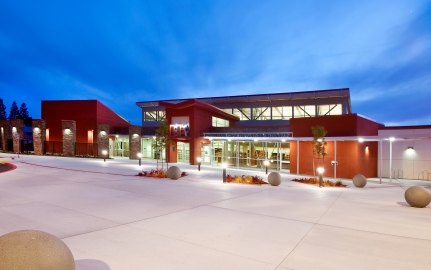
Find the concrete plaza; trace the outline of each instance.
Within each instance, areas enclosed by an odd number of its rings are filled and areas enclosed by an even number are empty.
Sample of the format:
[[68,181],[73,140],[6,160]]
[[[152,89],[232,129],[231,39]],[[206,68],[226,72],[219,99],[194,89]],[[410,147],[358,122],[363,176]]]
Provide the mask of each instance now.
[[[138,162],[124,159],[107,160],[53,157],[23,156],[0,154],[1,158],[15,164],[18,169],[0,174],[0,235],[16,230],[33,229],[45,231],[60,237],[70,248],[75,258],[77,270],[198,269],[390,269],[431,269],[431,207],[420,209],[408,207],[404,200],[405,187],[412,184],[430,187],[430,182],[406,181],[380,184],[376,181],[370,181],[364,189],[354,188],[350,181],[344,180],[348,188],[320,188],[290,181],[297,176],[284,174],[282,183],[279,187],[232,184],[222,184],[222,169],[203,166],[199,173],[196,166],[178,165],[189,175],[176,181],[134,176],[140,171],[155,168],[155,161],[144,161],[140,168]],[[263,172],[228,169],[228,174],[265,176]]]

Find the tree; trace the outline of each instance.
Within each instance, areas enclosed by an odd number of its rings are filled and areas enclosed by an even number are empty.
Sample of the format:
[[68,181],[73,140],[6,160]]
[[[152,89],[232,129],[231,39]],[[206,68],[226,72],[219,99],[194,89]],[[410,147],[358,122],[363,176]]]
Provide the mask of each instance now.
[[4,104],[3,99],[0,98],[0,120],[6,119],[7,117],[6,110],[6,106]]
[[14,100],[11,106],[9,115],[9,119],[19,119],[20,117],[20,112],[17,105],[15,101]]
[[20,107],[19,109],[20,119],[21,119],[25,120],[30,118],[26,104],[23,102]]
[[[168,124],[166,120],[165,120],[160,123],[160,127],[156,129],[155,135],[156,135],[154,140],[153,141],[152,145],[154,150],[156,154],[157,162],[157,168],[158,170],[159,159],[161,159],[162,163],[162,170],[163,168],[163,157],[162,153],[166,150],[166,148],[169,143],[169,128]],[[166,157],[165,158],[166,162],[166,166],[168,167],[168,163]]]
[[[324,137],[326,136],[327,132],[327,130],[322,126],[317,126],[312,126],[311,129],[313,136],[313,171],[315,174],[315,169],[314,158],[317,158],[318,167],[322,168],[322,171],[324,168],[324,159],[327,153],[326,152],[326,146],[327,144]],[[322,179],[323,170],[319,175],[319,186],[322,186],[323,182],[323,177]]]

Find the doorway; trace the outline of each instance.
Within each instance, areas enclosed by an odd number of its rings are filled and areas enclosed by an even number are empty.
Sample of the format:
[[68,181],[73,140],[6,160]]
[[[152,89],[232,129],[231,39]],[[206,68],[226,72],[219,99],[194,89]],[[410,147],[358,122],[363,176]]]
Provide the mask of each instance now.
[[177,142],[177,162],[180,163],[190,163],[190,150],[189,143],[179,142]]

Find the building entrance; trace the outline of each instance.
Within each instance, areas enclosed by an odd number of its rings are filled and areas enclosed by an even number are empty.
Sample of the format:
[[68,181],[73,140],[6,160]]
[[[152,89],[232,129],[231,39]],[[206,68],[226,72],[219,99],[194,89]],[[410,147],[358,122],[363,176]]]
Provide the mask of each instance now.
[[116,135],[113,143],[114,145],[113,156],[122,157],[128,157],[129,155],[129,137],[127,136]]
[[184,163],[190,163],[190,150],[189,143],[179,142],[177,142],[177,162]]

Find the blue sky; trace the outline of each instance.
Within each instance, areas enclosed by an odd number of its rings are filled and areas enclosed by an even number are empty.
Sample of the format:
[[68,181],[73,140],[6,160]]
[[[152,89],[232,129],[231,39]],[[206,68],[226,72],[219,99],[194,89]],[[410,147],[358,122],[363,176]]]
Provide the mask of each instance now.
[[350,87],[353,111],[389,125],[408,125],[431,124],[431,1],[410,0],[316,1],[301,0],[261,1],[212,0],[152,1],[96,1],[45,1],[0,0],[0,95],[9,110],[11,101],[26,102],[32,117],[40,117],[40,100],[45,99],[98,99],[134,124],[141,124],[141,113],[135,102],[149,100],[298,91]]

